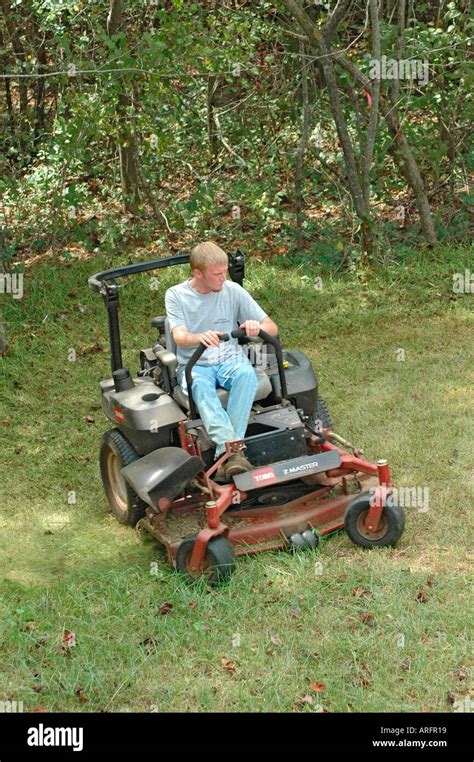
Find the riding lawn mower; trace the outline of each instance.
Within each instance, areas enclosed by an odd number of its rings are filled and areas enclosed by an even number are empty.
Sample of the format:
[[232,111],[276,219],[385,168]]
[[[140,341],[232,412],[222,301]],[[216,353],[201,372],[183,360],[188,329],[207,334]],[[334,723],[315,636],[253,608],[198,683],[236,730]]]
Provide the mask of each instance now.
[[[182,253],[173,256],[115,268],[93,275],[88,282],[91,289],[102,295],[108,314],[112,375],[99,383],[103,412],[114,426],[104,434],[100,452],[100,469],[108,505],[120,523],[144,528],[166,548],[169,562],[193,580],[202,575],[213,585],[233,574],[236,556],[284,548],[316,549],[322,536],[343,528],[354,543],[365,548],[394,545],[404,532],[404,512],[394,498],[387,460],[371,463],[361,457],[362,451],[333,431],[330,414],[318,391],[318,382],[309,358],[299,350],[284,350],[278,338],[261,331],[255,340],[237,326],[231,335],[246,347],[259,381],[244,440],[226,444],[226,451],[214,462],[215,445],[206,432],[192,394],[192,369],[207,348],[200,343],[185,367],[188,395],[178,385],[176,347],[166,315],[152,318],[151,325],[159,332],[154,346],[140,351],[140,368],[134,378],[122,364],[119,318],[119,278],[188,263],[190,254]],[[253,469],[233,476],[230,484],[219,484],[215,479],[217,468],[243,445]],[[230,278],[242,285],[244,274],[244,254],[240,250],[229,256]],[[225,408],[229,392],[219,387],[215,391]]]

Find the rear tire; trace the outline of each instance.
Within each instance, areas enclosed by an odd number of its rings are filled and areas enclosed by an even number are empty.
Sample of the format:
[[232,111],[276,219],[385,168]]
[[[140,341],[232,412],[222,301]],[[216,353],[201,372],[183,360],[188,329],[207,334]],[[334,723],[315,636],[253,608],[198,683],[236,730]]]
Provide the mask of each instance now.
[[120,472],[122,468],[137,460],[141,457],[134,449],[122,433],[117,429],[113,429],[106,432],[103,436],[99,458],[101,474],[105,492],[111,511],[120,523],[127,525],[134,526],[139,520],[145,516],[146,505],[133,490]]
[[330,429],[333,427],[331,416],[324,400],[319,395],[317,398],[317,403],[315,411],[309,416],[308,422],[311,428],[320,433],[324,427]]

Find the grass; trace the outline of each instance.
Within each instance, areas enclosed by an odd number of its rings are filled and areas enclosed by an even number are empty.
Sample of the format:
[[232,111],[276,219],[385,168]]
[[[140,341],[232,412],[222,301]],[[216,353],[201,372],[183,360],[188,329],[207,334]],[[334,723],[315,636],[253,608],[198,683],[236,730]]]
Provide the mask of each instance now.
[[[319,553],[266,553],[239,559],[236,573],[224,587],[211,591],[201,584],[188,584],[167,565],[165,554],[149,536],[119,525],[106,510],[97,464],[99,440],[108,425],[98,405],[98,381],[109,374],[106,314],[100,299],[86,288],[87,276],[115,263],[109,258],[35,264],[25,272],[23,300],[4,300],[3,314],[12,349],[2,361],[3,406],[0,417],[4,471],[1,500],[0,700],[22,700],[25,710],[76,711],[428,711],[450,711],[472,691],[468,670],[472,637],[469,513],[473,492],[472,427],[472,294],[453,294],[452,275],[471,266],[467,249],[449,249],[427,255],[416,251],[403,265],[333,277],[323,275],[323,290],[314,289],[311,269],[287,269],[253,260],[245,285],[278,323],[285,346],[302,348],[312,359],[337,430],[363,448],[368,458],[388,457],[397,486],[429,488],[429,511],[407,508],[407,528],[397,548],[365,551],[351,544],[344,532],[324,540]],[[159,290],[151,290],[147,274],[130,280],[121,294],[124,364],[137,371],[139,350],[154,342],[148,319],[162,312],[164,289],[186,275],[185,267],[159,272]],[[63,642],[65,629],[75,634],[75,646]],[[172,604],[168,614],[159,613],[164,603]]]

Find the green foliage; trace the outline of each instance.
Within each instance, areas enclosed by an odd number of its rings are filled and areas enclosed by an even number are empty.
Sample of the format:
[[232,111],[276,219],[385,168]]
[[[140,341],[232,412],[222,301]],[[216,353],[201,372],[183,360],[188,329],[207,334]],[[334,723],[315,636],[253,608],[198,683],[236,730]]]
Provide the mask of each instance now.
[[[337,268],[348,263],[332,244],[341,240],[357,250],[357,222],[347,190],[344,157],[338,143],[324,85],[315,63],[308,69],[310,105],[310,140],[304,157],[302,253],[296,247],[294,177],[296,152],[302,126],[301,65],[299,42],[286,35],[269,2],[230,11],[224,6],[213,9],[202,3],[127,2],[122,27],[111,39],[106,32],[107,4],[51,0],[32,0],[31,4],[17,4],[10,10],[15,26],[26,30],[22,38],[26,56],[16,57],[8,29],[5,68],[11,74],[12,110],[3,117],[5,128],[0,139],[2,166],[3,224],[15,232],[20,252],[60,247],[76,241],[91,249],[98,243],[113,247],[131,236],[119,223],[122,195],[117,145],[123,138],[124,122],[133,130],[136,154],[148,192],[141,188],[142,199],[134,225],[151,238],[163,232],[163,219],[151,213],[150,194],[182,246],[199,235],[217,235],[228,241],[251,242],[275,255],[284,247],[294,262],[314,259]],[[418,160],[443,240],[462,240],[467,234],[463,197],[469,168],[468,143],[472,90],[466,60],[473,34],[467,16],[452,2],[438,12],[437,4],[420,6],[415,18],[409,15],[405,36],[405,58],[428,62],[429,78],[425,84],[402,79],[399,109],[404,130]],[[408,186],[393,158],[393,139],[381,123],[376,136],[372,188],[378,239],[390,248],[398,246],[402,236],[408,245],[422,237]],[[371,62],[370,38],[361,34],[366,12],[358,8],[340,27],[335,46],[353,46],[354,61],[367,73]],[[365,94],[354,88],[350,77],[337,66],[343,108],[353,140],[369,116]],[[21,114],[19,84],[13,73],[20,71],[34,75],[42,70],[61,72],[44,80],[43,102],[39,100],[39,80],[27,80],[27,111]],[[394,16],[381,19],[382,53],[390,59],[395,53],[397,30]],[[216,155],[212,156],[208,124],[208,81],[216,85],[214,100]],[[394,222],[394,210],[401,205],[408,209],[403,229]],[[313,10],[314,20],[323,23],[328,12],[322,4]],[[43,38],[47,47],[46,64],[40,64],[40,45]],[[117,110],[121,93],[129,95],[129,105]],[[240,217],[232,216],[231,207],[240,207]],[[391,81],[381,83],[386,97]]]

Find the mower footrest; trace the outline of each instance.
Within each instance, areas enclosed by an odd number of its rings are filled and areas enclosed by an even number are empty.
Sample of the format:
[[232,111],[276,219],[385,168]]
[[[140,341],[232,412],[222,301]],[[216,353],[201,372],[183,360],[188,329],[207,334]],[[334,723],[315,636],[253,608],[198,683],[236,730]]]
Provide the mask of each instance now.
[[159,499],[164,498],[172,502],[181,493],[192,478],[205,469],[205,465],[201,458],[191,455],[180,448],[174,447],[164,447],[150,453],[121,469],[122,474],[133,489],[148,505],[155,508]]

